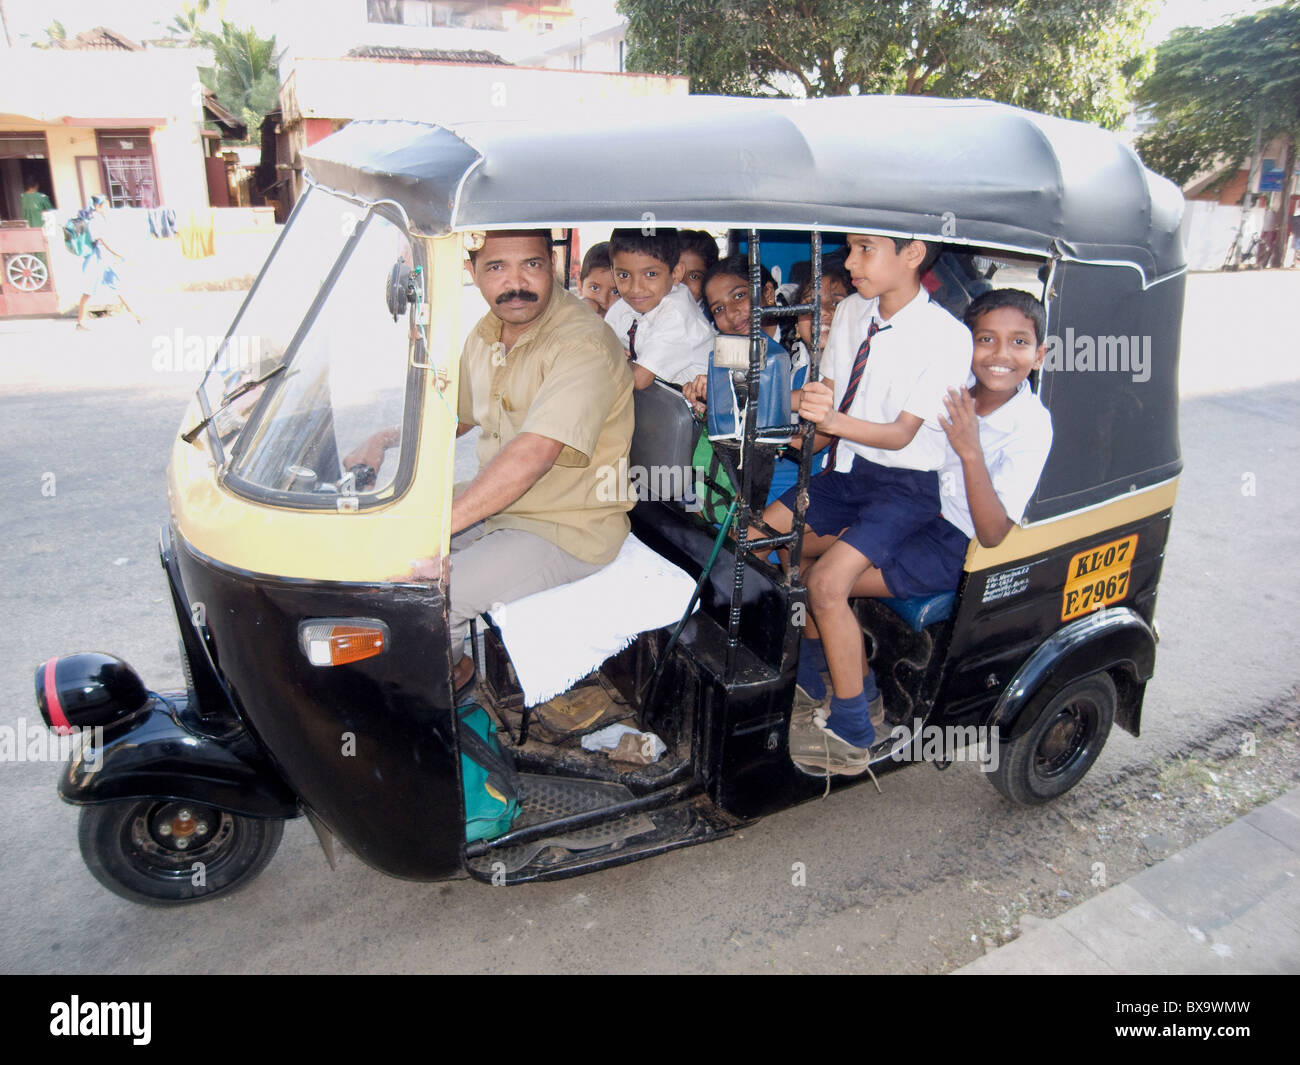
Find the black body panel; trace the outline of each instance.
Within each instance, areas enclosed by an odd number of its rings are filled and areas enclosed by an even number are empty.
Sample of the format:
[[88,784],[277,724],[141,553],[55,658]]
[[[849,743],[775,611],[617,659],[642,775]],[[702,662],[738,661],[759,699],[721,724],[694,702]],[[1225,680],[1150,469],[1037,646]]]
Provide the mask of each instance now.
[[[205,617],[220,620],[206,640],[240,717],[304,805],[364,861],[387,874],[424,881],[449,876],[459,871],[464,828],[451,710],[450,667],[444,603],[439,588],[414,585],[327,584],[272,578],[228,570],[181,545],[176,554],[188,601],[203,604]],[[376,618],[388,625],[392,638],[386,653],[341,667],[311,666],[297,642],[300,620],[341,615]]]
[[234,741],[230,736],[214,737],[206,733],[195,708],[182,693],[165,696],[151,695],[148,711],[103,729],[103,747],[89,747],[71,761],[60,780],[59,793],[64,800],[78,805],[144,798],[189,800],[219,807],[233,813],[262,818],[292,818],[300,813],[295,795],[249,738]]
[[1032,523],[1109,501],[1174,478],[1182,468],[1178,434],[1178,360],[1186,275],[1175,276],[1145,289],[1137,270],[1068,262],[1058,264],[1052,286],[1057,295],[1049,302],[1048,347],[1038,394],[1053,418],[1054,444],[1025,516]]
[[[1134,535],[1138,537],[1126,596],[1108,606],[1104,614],[1127,608],[1149,629],[1154,617],[1155,599],[1171,517],[1169,510],[1056,547],[1047,552],[968,576],[956,616],[938,701],[938,724],[985,723],[1026,662],[1061,630],[1081,619],[1063,620],[1063,593],[1070,560],[1084,550]],[[1107,666],[1119,666],[1135,650],[1116,647],[1112,656],[1079,672],[1063,670],[1054,680],[1057,685]],[[1130,694],[1129,718],[1122,711],[1116,721],[1136,735],[1141,688]],[[1133,673],[1133,683],[1143,684],[1150,676],[1150,665]],[[1008,728],[1010,716],[1004,707],[1000,725]],[[1015,703],[1017,710],[1025,704],[1023,698]]]

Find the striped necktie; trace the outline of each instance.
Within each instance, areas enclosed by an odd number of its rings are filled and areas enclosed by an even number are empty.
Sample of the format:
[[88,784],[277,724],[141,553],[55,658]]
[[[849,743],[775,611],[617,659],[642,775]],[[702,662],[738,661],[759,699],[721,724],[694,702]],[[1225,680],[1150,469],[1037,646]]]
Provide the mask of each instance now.
[[[879,332],[891,326],[882,326],[873,318],[869,326],[866,339],[861,344],[855,356],[849,380],[841,402],[837,408],[840,413],[847,413],[855,397],[864,373],[872,338]],[[831,438],[824,471],[829,473],[835,469],[835,462],[840,436]]]
[[635,319],[631,324],[627,333],[628,345],[628,357],[630,361],[637,362],[637,357],[635,349],[635,339],[638,323]]

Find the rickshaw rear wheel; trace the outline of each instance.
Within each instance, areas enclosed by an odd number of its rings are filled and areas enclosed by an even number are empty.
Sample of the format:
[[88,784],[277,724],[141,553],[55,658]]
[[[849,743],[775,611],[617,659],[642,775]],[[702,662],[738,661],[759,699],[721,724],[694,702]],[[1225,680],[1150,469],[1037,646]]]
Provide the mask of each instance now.
[[119,896],[146,905],[165,906],[191,903],[229,894],[247,885],[269,863],[283,836],[283,821],[245,817],[190,801],[149,799],[92,805],[82,808],[79,827],[79,843],[84,862],[98,881]]
[[989,774],[990,783],[1004,796],[1014,802],[1027,805],[1041,804],[1060,796],[1080,781],[1098,757],[1113,723],[1117,700],[1115,684],[1107,673],[1101,672],[1069,683],[1048,701],[1029,729],[1019,737],[1001,744],[998,767]]

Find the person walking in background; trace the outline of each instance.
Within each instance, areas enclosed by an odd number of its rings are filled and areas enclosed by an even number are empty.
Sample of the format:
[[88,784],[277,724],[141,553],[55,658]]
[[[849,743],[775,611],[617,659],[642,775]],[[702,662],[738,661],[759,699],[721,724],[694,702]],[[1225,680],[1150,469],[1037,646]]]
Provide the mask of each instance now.
[[90,251],[82,260],[82,294],[78,308],[77,331],[89,331],[86,322],[87,310],[91,299],[105,289],[113,293],[126,311],[133,316],[138,324],[143,323],[143,318],[129,306],[120,290],[121,279],[108,255],[121,264],[126,258],[108,242],[109,236],[116,243],[119,239],[109,226],[107,198],[99,193],[91,197],[92,215],[88,222],[90,241]]

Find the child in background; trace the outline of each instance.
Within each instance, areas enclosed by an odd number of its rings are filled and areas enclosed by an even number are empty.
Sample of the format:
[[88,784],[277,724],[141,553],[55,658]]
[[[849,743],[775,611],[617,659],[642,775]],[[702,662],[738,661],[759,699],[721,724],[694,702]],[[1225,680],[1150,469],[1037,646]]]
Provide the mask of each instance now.
[[650,386],[657,377],[679,386],[706,372],[714,335],[689,290],[681,283],[682,273],[677,230],[657,228],[648,233],[637,229],[617,229],[611,234],[610,249],[615,282],[620,296],[604,317],[626,348],[638,391]]
[[580,286],[579,295],[590,307],[603,317],[618,298],[618,293],[614,281],[609,249],[609,241],[593,244],[584,256],[580,273]]
[[[795,337],[789,348],[792,360],[792,409],[798,410],[800,392],[806,379],[812,343],[812,314],[803,314],[795,319]],[[819,350],[824,353],[836,308],[849,294],[848,287],[843,279],[835,273],[824,273],[822,280],[820,337]],[[767,500],[768,505],[777,500],[796,483],[798,477],[799,451],[802,445],[802,436],[796,436],[791,439],[788,453],[775,463]],[[815,450],[811,466],[811,474],[815,476],[823,470],[829,441],[825,437],[815,433],[813,438]],[[813,285],[811,278],[804,282],[796,294],[795,304],[804,304],[812,301]]]
[[717,240],[702,230],[681,230],[679,234],[680,252],[680,262],[683,268],[683,283],[703,309],[703,292],[705,275],[719,260]]

